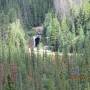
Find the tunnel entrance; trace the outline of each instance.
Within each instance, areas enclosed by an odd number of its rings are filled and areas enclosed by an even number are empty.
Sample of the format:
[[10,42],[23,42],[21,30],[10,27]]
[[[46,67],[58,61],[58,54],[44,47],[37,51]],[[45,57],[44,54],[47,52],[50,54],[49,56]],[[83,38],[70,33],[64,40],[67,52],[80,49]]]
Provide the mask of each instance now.
[[41,35],[37,35],[33,36],[33,48],[36,47],[38,47],[39,44],[41,39]]
[[34,41],[35,43],[35,47],[37,47],[39,45],[40,41],[40,37],[38,37],[40,36],[36,37]]

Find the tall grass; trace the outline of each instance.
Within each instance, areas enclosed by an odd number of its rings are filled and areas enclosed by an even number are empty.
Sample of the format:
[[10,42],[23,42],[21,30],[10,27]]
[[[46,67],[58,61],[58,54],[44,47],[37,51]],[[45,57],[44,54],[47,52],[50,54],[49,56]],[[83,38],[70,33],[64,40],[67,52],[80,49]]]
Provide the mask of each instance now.
[[[48,53],[47,51],[42,54],[37,50],[38,53],[36,53],[32,50],[31,54],[25,51],[21,48],[17,49],[15,52],[11,53],[6,52],[8,53],[3,52],[8,55],[2,56],[2,58],[6,58],[4,57],[7,56],[6,61],[10,60],[9,64],[8,62],[2,62],[0,64],[0,77],[1,79],[2,78],[1,73],[5,73],[2,75],[4,75],[2,81],[0,78],[0,86],[0,90],[89,90],[90,88],[90,60],[89,62],[90,57],[90,53],[89,48],[90,48],[88,40],[90,40],[86,37],[87,38],[85,41],[85,48],[81,50],[80,48],[79,51],[80,53],[73,52],[72,54],[68,54],[68,52],[62,54],[62,55],[59,53],[58,52],[49,54]],[[4,52],[6,50],[5,48]],[[13,63],[12,61],[13,59]],[[4,69],[1,69],[2,68]]]

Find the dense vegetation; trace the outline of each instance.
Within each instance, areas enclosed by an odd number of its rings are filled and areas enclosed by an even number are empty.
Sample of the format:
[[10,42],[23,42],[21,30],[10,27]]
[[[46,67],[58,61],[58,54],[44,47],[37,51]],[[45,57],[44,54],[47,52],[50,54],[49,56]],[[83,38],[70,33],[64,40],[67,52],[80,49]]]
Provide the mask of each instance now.
[[[90,90],[90,0],[0,0],[0,90]],[[33,31],[33,27],[37,27],[38,26],[43,26],[44,28],[41,41],[41,46],[37,48],[37,49],[37,51],[31,50],[31,53],[28,52],[28,41],[36,34],[34,30]],[[47,45],[49,48],[50,52],[46,51],[41,52],[38,49],[45,48],[43,47]]]

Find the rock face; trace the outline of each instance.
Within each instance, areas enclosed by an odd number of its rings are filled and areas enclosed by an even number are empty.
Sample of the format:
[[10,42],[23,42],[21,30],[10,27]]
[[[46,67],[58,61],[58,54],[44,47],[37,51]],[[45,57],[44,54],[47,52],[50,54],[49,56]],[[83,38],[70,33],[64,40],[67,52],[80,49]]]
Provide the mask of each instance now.
[[[69,7],[69,5],[67,1],[69,0],[54,0],[54,4],[56,12],[57,13],[62,15],[63,17],[68,11]],[[67,7],[68,9],[66,9]]]
[[54,0],[54,6],[57,14],[61,15],[62,17],[69,14],[70,8],[71,8],[75,5],[81,6],[83,0]]
[[36,34],[42,34],[44,29],[43,26],[36,26],[38,27],[33,27],[33,30],[35,30]]

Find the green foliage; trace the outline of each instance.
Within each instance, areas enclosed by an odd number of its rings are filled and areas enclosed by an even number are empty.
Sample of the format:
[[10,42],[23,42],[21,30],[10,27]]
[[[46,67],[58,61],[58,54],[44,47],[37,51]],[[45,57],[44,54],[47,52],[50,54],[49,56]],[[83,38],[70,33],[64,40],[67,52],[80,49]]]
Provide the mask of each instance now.
[[43,23],[45,23],[46,33],[46,37],[49,37],[49,41],[51,46],[53,46],[53,50],[57,51],[58,49],[57,45],[59,40],[57,39],[59,38],[58,35],[59,37],[60,26],[59,22],[56,16],[54,16],[54,14],[49,12],[46,16],[45,22]]
[[17,17],[15,13],[16,13],[15,10],[16,9],[10,9],[8,13],[6,13],[3,9],[0,13],[0,62],[4,62],[9,61],[7,62],[14,61],[14,59],[13,61],[14,54],[18,52],[18,50],[25,50],[26,46],[25,48],[25,34],[23,30],[22,26],[19,19],[17,19]]
[[45,13],[47,13],[49,9],[50,9],[52,4],[52,0],[44,0],[46,1],[40,0],[35,1],[37,0],[31,0],[30,3],[32,10],[31,8],[32,12],[32,16],[31,14],[32,23],[31,21],[32,25],[37,26],[42,24],[45,18]]
[[11,9],[10,9],[8,13],[9,19],[9,21],[10,23],[15,22],[15,21],[17,18],[16,10],[13,8]]
[[[0,11],[0,90],[52,90],[85,90],[89,90],[90,88],[90,82],[89,78],[90,74],[90,30],[89,32],[90,26],[90,7],[90,3],[86,2],[84,3],[82,7],[73,7],[72,9],[71,16],[66,16],[64,17],[60,20],[58,19],[56,14],[55,14],[54,10],[50,10],[52,6],[51,4],[51,0],[44,0],[46,1],[40,0],[1,0],[0,4],[1,6]],[[25,35],[24,29],[26,30],[25,31],[28,29],[27,33],[31,36],[35,35],[35,32],[33,32],[32,27],[33,26],[41,25],[44,21],[45,33],[47,38],[48,36],[48,45],[53,46],[53,51],[57,51],[61,49],[62,53],[61,55],[61,52],[56,52],[40,51],[39,53],[39,50],[35,51],[34,50],[30,53],[28,52],[28,48],[26,44]],[[14,81],[11,79],[12,75],[11,76],[12,72],[16,75],[16,80]],[[13,71],[11,67],[10,69],[10,64],[16,64],[16,69],[15,67]],[[68,54],[70,51],[71,47],[73,48],[73,52],[72,54]],[[1,76],[4,76],[4,80],[1,81]],[[40,47],[43,47],[43,44],[41,42]],[[4,66],[4,70],[2,66],[2,64]],[[78,78],[74,76],[79,76]],[[26,25],[26,28],[23,27]],[[28,31],[32,30],[31,32]],[[84,77],[80,77],[83,76],[84,74]],[[8,1],[8,3],[5,2]],[[45,16],[46,13],[46,18]],[[4,73],[3,75],[1,74]]]
[[[86,3],[84,3],[80,6],[76,5],[71,8],[71,14],[70,12],[71,18],[70,16],[66,16],[62,18],[63,19],[58,21],[58,18],[57,21],[58,22],[60,23],[58,24],[54,21],[53,20],[54,17],[57,18],[55,15],[49,12],[46,16],[45,23],[45,29],[47,29],[46,32],[46,36],[49,37],[50,37],[51,34],[51,44],[52,42],[55,47],[55,42],[56,44],[55,39],[56,39],[55,36],[58,37],[55,35],[58,35],[59,41],[58,41],[61,46],[59,47],[62,48],[62,49],[66,47],[69,48],[70,48],[74,45],[76,45],[77,48],[77,46],[80,47],[84,48],[83,47],[84,39],[85,35],[89,29],[90,28],[89,25],[90,17],[89,13],[90,15],[89,10],[90,12],[89,7],[90,3],[87,1],[83,1]],[[55,30],[59,30],[59,34],[55,33],[57,31],[53,31],[56,29],[54,27],[56,23],[57,25],[57,29]]]
[[87,0],[88,1],[84,1],[83,8],[84,11],[88,19],[89,16],[90,18],[90,2]]
[[60,35],[62,39],[63,45],[63,46],[67,46],[71,44],[71,42],[75,37],[74,36],[74,32],[70,32],[67,22],[66,16],[62,21],[61,24],[61,34]]

